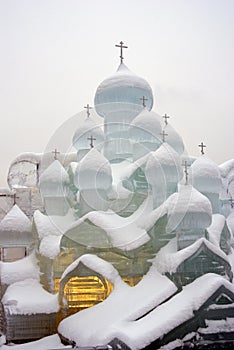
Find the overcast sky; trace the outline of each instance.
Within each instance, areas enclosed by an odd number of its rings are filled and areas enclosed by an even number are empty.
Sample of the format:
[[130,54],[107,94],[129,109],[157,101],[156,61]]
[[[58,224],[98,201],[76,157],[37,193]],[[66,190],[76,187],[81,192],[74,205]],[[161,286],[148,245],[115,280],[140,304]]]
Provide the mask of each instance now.
[[171,123],[183,137],[188,152],[193,155],[199,155],[198,145],[202,140],[207,146],[207,155],[219,164],[234,157],[233,146],[234,124],[234,0],[63,0],[0,0],[0,41],[1,45],[0,66],[0,115],[1,121],[0,152],[0,186],[5,186],[5,179],[10,162],[20,153],[28,151],[43,152],[49,140],[56,130],[88,103],[92,105],[96,89],[99,83],[115,71],[119,63],[119,52],[115,45],[121,40],[130,47],[125,51],[125,64],[134,72],[147,79],[151,86],[155,97],[154,110],[161,114],[169,113]]

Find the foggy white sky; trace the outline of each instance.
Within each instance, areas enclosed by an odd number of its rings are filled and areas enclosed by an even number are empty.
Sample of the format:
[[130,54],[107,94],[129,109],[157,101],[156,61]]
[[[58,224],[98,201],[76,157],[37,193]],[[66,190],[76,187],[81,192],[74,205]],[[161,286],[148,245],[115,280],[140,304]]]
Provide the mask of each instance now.
[[93,104],[95,90],[100,82],[115,71],[119,63],[119,50],[113,46],[121,40],[130,47],[125,52],[125,64],[134,72],[147,79],[153,90],[155,99],[154,110],[161,114],[168,113],[171,117],[170,122],[182,136],[189,154],[199,155],[198,144],[203,140],[207,146],[207,155],[215,161],[221,163],[234,157],[233,147],[234,77],[234,0],[228,0],[46,0],[0,0],[0,40],[1,44],[0,67],[0,117],[1,124],[0,147],[0,186],[5,186],[7,170],[11,161],[20,153],[28,151],[43,152],[53,133],[69,118],[82,110],[87,103]]

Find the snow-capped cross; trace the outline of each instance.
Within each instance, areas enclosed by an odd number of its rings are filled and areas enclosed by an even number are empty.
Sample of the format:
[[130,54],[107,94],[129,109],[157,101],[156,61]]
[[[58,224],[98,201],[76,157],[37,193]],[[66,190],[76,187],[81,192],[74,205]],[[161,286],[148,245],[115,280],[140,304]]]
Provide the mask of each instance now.
[[92,107],[88,104],[85,106],[84,105],[84,109],[85,107],[87,114],[88,119],[90,115],[90,109],[92,109]]
[[87,140],[90,140],[90,147],[93,148],[94,146],[93,141],[97,139],[95,138],[91,135],[88,139],[87,137]]
[[115,46],[120,48],[120,62],[123,63],[123,58],[124,60],[123,55],[123,48],[127,48],[129,47],[122,45],[125,44],[121,41],[119,45],[115,45]]
[[164,131],[166,130],[163,130],[163,132],[159,134],[162,135],[162,141],[165,142],[166,142],[166,138],[165,137],[169,135]]
[[169,119],[171,117],[166,114],[163,116],[166,126],[168,123],[167,119]]
[[204,155],[205,153],[204,152],[204,148],[207,146],[203,144],[203,143],[202,141],[200,145],[197,146],[201,148],[201,154]]
[[57,151],[56,147],[54,151],[51,152],[54,154],[54,159],[57,160],[57,155],[61,153],[58,151]]
[[188,170],[188,162],[186,161],[185,160],[183,166],[184,166],[185,180],[185,185],[188,185],[188,179],[189,175]]
[[144,96],[141,98],[140,99],[142,102],[143,107],[146,107],[146,104],[145,103],[148,99]]

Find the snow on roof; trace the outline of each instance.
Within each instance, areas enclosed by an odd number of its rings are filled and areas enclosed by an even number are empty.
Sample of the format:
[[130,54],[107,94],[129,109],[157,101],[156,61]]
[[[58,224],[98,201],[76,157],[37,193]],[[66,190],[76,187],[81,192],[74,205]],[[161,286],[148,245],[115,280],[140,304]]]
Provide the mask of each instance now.
[[155,340],[161,337],[185,322],[194,317],[194,311],[199,310],[206,301],[222,286],[234,293],[234,285],[229,282],[219,275],[209,273],[198,278],[190,284],[184,287],[182,291],[173,297],[168,301],[162,304],[144,317],[134,322],[131,320],[126,320],[117,325],[116,324],[114,330],[111,324],[106,330],[106,339],[112,338],[115,335],[133,350],[144,348]]
[[0,262],[0,269],[1,283],[3,284],[7,284],[7,285],[27,279],[31,278],[40,280],[39,279],[39,267],[38,267],[36,258],[34,253],[31,254],[31,255],[22,259],[12,262]]
[[0,194],[12,195],[15,193],[13,192],[8,188],[2,187],[0,187],[0,188]]
[[180,181],[183,177],[183,173],[181,165],[181,159],[177,152],[168,144],[165,142],[155,151],[150,153],[146,164],[145,173],[148,180],[150,184],[157,184],[160,186],[162,181],[165,182],[165,181],[176,182]]
[[114,268],[112,264],[102,259],[95,255],[89,254],[85,254],[80,257],[73,262],[73,263],[69,265],[63,273],[61,277],[61,279],[63,279],[72,271],[78,266],[81,261],[85,266],[98,273],[109,280],[115,287],[123,285],[124,283],[119,275],[118,271]]
[[9,286],[6,291],[2,299],[2,301],[5,311],[12,315],[26,315],[46,313],[47,314],[58,312],[59,308],[58,295],[51,294],[44,289],[38,280],[34,279],[26,279],[26,280],[14,283]]
[[44,183],[59,183],[68,184],[69,182],[69,177],[66,170],[64,168],[58,160],[54,160],[46,169],[40,176],[40,185]]
[[216,255],[217,255],[228,263],[229,263],[228,258],[224,252],[206,239],[202,237],[192,244],[185,248],[181,250],[177,251],[177,245],[176,238],[173,238],[167,245],[163,247],[152,261],[157,268],[160,273],[164,273],[168,272],[171,273],[175,273],[180,264],[196,253],[203,244],[211,251]]
[[[173,282],[166,277],[159,274],[153,266],[147,274],[135,287],[130,287],[122,281],[121,284],[116,285],[109,297],[101,303],[91,308],[82,311],[63,320],[59,326],[59,332],[67,338],[75,341],[78,346],[94,346],[98,344],[106,344],[116,336],[118,336],[119,329],[127,321],[131,322],[144,315],[174,294],[177,289]],[[111,270],[109,277],[112,277]],[[95,269],[95,261],[93,267]]]
[[182,155],[184,151],[184,145],[183,141],[181,137],[175,129],[169,123],[165,126],[164,130],[167,135],[166,138],[166,142],[180,155]]
[[[110,210],[106,212],[100,211],[96,211],[90,212],[85,215],[71,226],[70,226],[69,230],[78,227],[87,219],[95,225],[101,228],[105,232],[113,247],[123,250],[129,251],[137,248],[141,246],[150,240],[150,238],[147,233],[145,229],[141,228],[133,217],[122,217]],[[79,240],[79,232],[77,229],[77,240]]]
[[226,220],[224,216],[220,214],[213,214],[212,217],[212,221],[211,225],[207,228],[207,230],[209,234],[209,241],[215,245],[215,246],[220,247],[220,238],[223,228],[225,224]]
[[234,171],[234,159],[230,159],[232,160],[229,160],[225,162],[220,165],[219,164],[220,173],[221,171],[221,176],[226,177],[228,177],[229,173]]
[[15,204],[2,220],[0,223],[0,232],[8,231],[27,232],[31,232],[31,222],[21,209]]
[[190,168],[190,172],[192,176],[192,179],[194,187],[198,189],[199,191],[204,192],[219,193],[221,190],[221,184],[222,186],[220,171],[218,165],[204,155],[202,155],[194,161]]
[[[12,349],[17,350],[39,350],[58,349],[70,349],[73,347],[71,346],[64,346],[61,342],[60,338],[57,333],[53,335],[49,336],[36,341],[26,343],[17,345],[11,346]],[[2,345],[1,350],[9,350],[9,345]]]
[[110,164],[108,160],[98,151],[93,147],[82,159],[78,164],[76,172],[75,180],[77,188],[82,189],[97,189],[101,188],[105,189],[109,189],[111,185],[112,181],[112,173]]
[[73,210],[69,210],[65,216],[49,216],[42,214],[38,209],[34,213],[34,221],[40,242],[39,249],[40,254],[49,258],[53,259],[59,254],[60,250],[60,241],[63,234],[68,228],[75,220],[73,213]]
[[161,144],[161,139],[160,134],[162,130],[161,126],[160,117],[159,115],[152,111],[147,111],[149,110],[145,107],[133,120],[130,125],[130,133],[131,137],[135,138],[140,137],[141,132],[148,133],[149,137],[158,139],[158,143],[159,141]]
[[107,78],[98,86],[96,94],[101,92],[106,89],[111,89],[109,88],[128,86],[142,88],[151,91],[151,88],[147,81],[141,77],[137,76],[136,74],[129,70],[129,68],[123,63],[121,63],[118,68],[116,72],[114,74]]
[[187,214],[193,214],[202,215],[199,221],[195,222],[191,220],[191,224],[190,228],[194,226],[200,228],[198,227],[207,228],[211,224],[212,216],[212,210],[210,201],[203,195],[198,191],[190,185],[179,185],[179,191],[171,195],[170,200],[167,202],[168,206],[168,217],[169,215],[168,230],[170,231],[175,230],[178,225],[180,224]]

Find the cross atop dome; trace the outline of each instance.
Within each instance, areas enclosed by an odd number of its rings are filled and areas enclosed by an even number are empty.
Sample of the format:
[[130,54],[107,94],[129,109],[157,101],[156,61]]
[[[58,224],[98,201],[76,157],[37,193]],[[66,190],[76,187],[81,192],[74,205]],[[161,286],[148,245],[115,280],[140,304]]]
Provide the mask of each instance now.
[[166,136],[168,136],[168,135],[165,131],[164,129],[162,133],[159,134],[162,135],[162,141],[165,142],[166,142]]
[[186,161],[185,160],[183,166],[184,166],[185,180],[185,185],[188,185],[188,179],[189,175],[188,170],[188,162]]
[[90,109],[92,109],[92,107],[88,104],[85,106],[84,107],[86,110],[87,114],[87,118],[89,118],[90,114]]
[[119,45],[116,44],[115,47],[119,47],[120,49],[120,57],[119,55],[120,59],[120,63],[123,63],[123,58],[124,60],[123,53],[123,48],[129,48],[126,46],[124,46],[124,44],[121,40]]
[[204,149],[206,146],[202,141],[200,145],[197,146],[201,148],[201,154],[204,155],[205,153],[204,154]]
[[93,141],[94,141],[97,139],[91,135],[91,136],[86,139],[90,141],[90,147],[93,148],[94,146]]
[[51,152],[54,154],[54,159],[57,160],[57,155],[61,153],[58,151],[57,151],[56,147],[54,151]]
[[149,99],[144,96],[141,96],[143,97],[139,99],[143,102],[142,103],[143,107],[147,107],[146,106],[145,102]]
[[167,119],[168,119],[171,117],[169,116],[165,113],[165,115],[163,116],[166,126],[168,123]]

